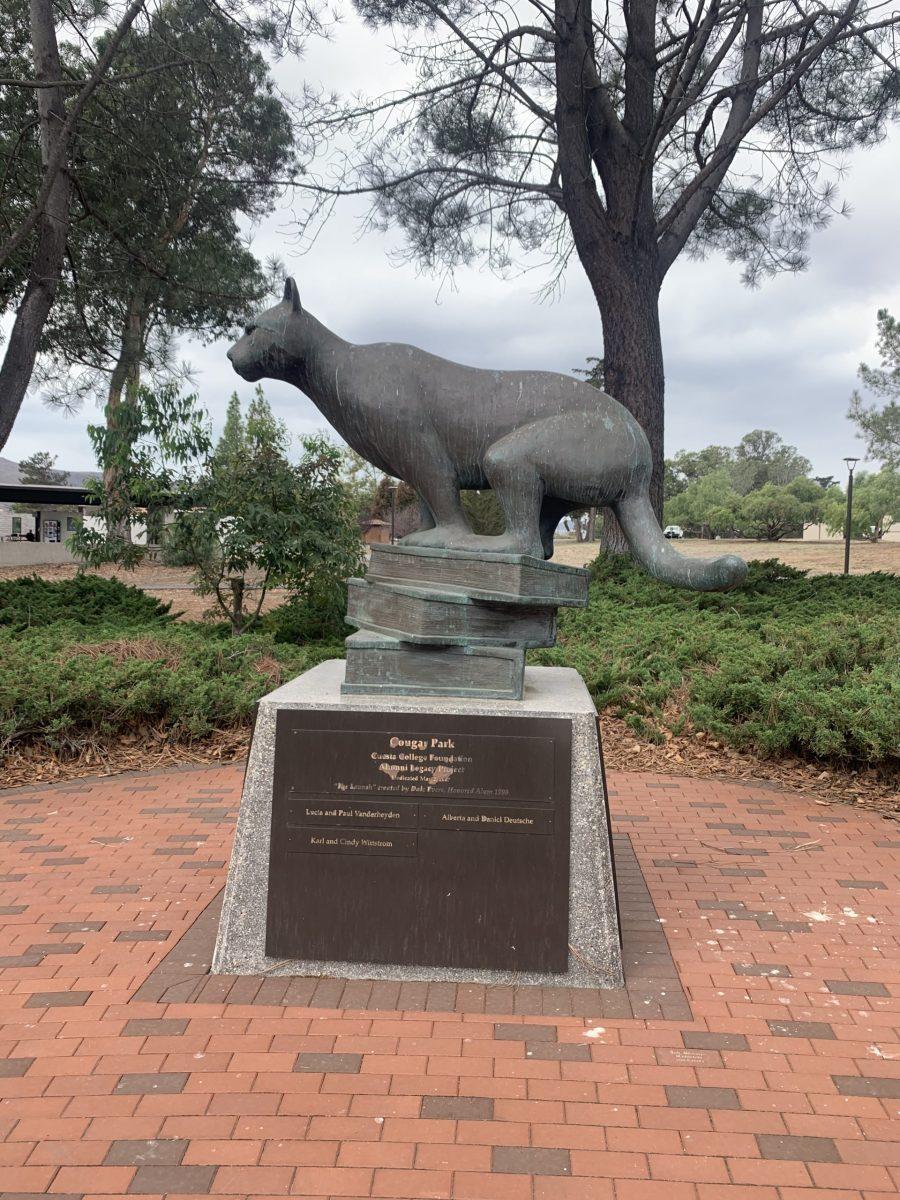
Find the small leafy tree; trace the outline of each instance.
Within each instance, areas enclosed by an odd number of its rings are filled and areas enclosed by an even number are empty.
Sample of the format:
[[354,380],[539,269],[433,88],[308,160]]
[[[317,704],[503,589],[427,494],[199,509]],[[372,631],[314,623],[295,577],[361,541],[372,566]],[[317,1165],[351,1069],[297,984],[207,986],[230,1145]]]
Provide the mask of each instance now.
[[674,457],[665,461],[665,499],[668,500],[687,489],[691,484],[704,477],[731,465],[734,458],[734,450],[730,447],[711,445],[698,451],[678,451]]
[[[0,61],[5,78],[0,109],[0,159],[4,160],[0,189],[0,312],[11,306],[11,296],[18,295],[16,312],[0,366],[0,448],[4,446],[29,385],[47,317],[52,307],[65,262],[73,196],[75,190],[72,146],[84,109],[110,69],[124,38],[145,5],[145,0],[132,0],[127,4],[82,4],[77,0],[64,8],[48,0],[0,0]],[[81,38],[87,25],[100,15],[111,23],[102,51],[87,64],[83,78],[65,77],[56,22],[68,21]]]
[[257,623],[269,587],[286,586],[298,597],[342,604],[344,580],[362,569],[362,551],[352,499],[341,477],[342,451],[323,436],[304,437],[300,461],[294,464],[288,456],[289,436],[285,425],[274,417],[260,388],[243,417],[237,395],[231,397],[225,428],[200,477],[190,484],[190,503],[179,510],[167,536],[166,553],[194,566],[197,592],[211,596],[219,610],[237,636]]
[[355,451],[345,447],[341,452],[341,477],[350,497],[358,520],[362,521],[370,516],[379,482],[379,472],[365,459]]
[[505,516],[494,492],[490,488],[480,490],[466,490],[461,493],[462,505],[468,521],[473,531],[478,535],[495,536],[503,533],[506,528]]
[[[66,361],[95,368],[103,326],[121,317],[122,293],[145,293],[143,306],[153,322],[158,294],[175,275],[180,286],[194,284],[193,307],[225,306],[223,293],[236,290],[195,254],[182,272],[169,270],[163,244],[146,240],[146,226],[165,204],[180,213],[186,188],[166,144],[212,134],[237,116],[243,119],[251,153],[220,155],[221,183],[246,175],[247,157],[255,157],[261,138],[256,116],[228,75],[211,22],[227,26],[250,70],[261,46],[276,57],[301,48],[307,34],[323,32],[332,15],[318,12],[317,0],[196,0],[188,21],[194,44],[174,35],[181,0],[0,0],[0,314],[14,314],[0,361],[0,450],[6,442],[33,374],[36,358],[57,351],[56,334],[45,326],[62,283],[77,294],[76,307],[93,309],[79,327],[71,321],[65,337],[81,351]],[[189,98],[213,74],[222,85],[225,102],[202,114]],[[150,45],[153,31],[164,31],[155,63],[136,61]],[[93,239],[104,255],[116,248],[121,261],[111,268],[89,246]],[[103,297],[110,289],[118,293],[117,312],[104,311]],[[149,268],[158,287],[142,288],[139,270]],[[163,94],[147,104],[141,98],[157,83]],[[204,226],[212,242],[221,230],[221,221]],[[173,106],[164,97],[180,90],[183,103]],[[268,172],[268,184],[277,189],[278,171]],[[98,175],[107,192],[99,197],[94,183]],[[134,189],[143,187],[143,200],[135,204]],[[177,311],[183,326],[189,302]],[[197,312],[187,319],[193,329]]]
[[812,469],[811,463],[794,447],[785,443],[780,435],[770,430],[754,430],[743,437],[734,450],[730,471],[734,488],[742,495],[759,490],[767,484],[782,486],[787,485],[797,478],[808,476]]
[[[38,451],[18,462],[19,476],[22,483],[33,484],[63,485],[69,482],[69,476],[67,472],[54,470],[57,457],[46,451]],[[32,509],[29,504],[24,502],[13,505],[13,510],[17,513],[31,513]],[[67,507],[65,511],[76,511]]]
[[[418,495],[410,485],[386,475],[382,475],[376,487],[368,517],[390,523],[393,503],[395,537],[399,539],[419,528],[421,520],[421,513]],[[392,490],[396,486],[396,494],[392,503]]]
[[665,508],[665,519],[667,523],[677,524],[703,537],[731,534],[735,530],[741,498],[733,489],[728,471],[721,468],[707,474],[701,475],[685,486],[684,490],[667,501]]
[[852,395],[848,417],[857,424],[860,437],[866,441],[867,457],[881,460],[890,468],[900,468],[900,324],[886,308],[877,313],[878,333],[877,347],[881,360],[881,367],[873,368],[861,363],[857,374],[863,386],[885,400],[884,405],[872,404],[867,406],[857,390]]
[[809,508],[790,486],[766,483],[763,487],[744,496],[740,503],[739,520],[744,533],[759,540],[778,541],[790,533],[803,528]]
[[46,451],[38,451],[18,462],[20,481],[27,484],[37,484],[62,485],[69,482],[69,473],[53,469],[58,457]]
[[164,513],[189,491],[192,475],[211,447],[208,416],[200,407],[196,395],[182,395],[176,385],[171,383],[156,389],[141,387],[122,404],[116,425],[88,425],[88,432],[102,475],[87,484],[95,506],[90,524],[80,524],[68,542],[73,552],[85,565],[96,566],[109,561],[129,568],[137,565],[146,552],[146,547],[132,542],[131,530],[136,521],[157,532]]
[[[603,520],[598,521],[597,507],[591,507],[572,510],[568,515],[573,524],[576,541],[591,543],[602,532]],[[603,357],[587,356],[587,368],[575,368],[574,373],[583,377],[588,384],[596,389],[603,391],[606,386],[606,365]]]
[[730,447],[713,444],[696,451],[681,450],[665,462],[665,493],[667,501],[684,491],[693,483],[715,472],[725,471],[728,475],[731,487],[741,495],[757,490],[766,484],[787,485],[797,478],[809,475],[812,465],[796,448],[785,443],[775,431],[757,429],[743,436],[737,446]]
[[[77,212],[66,251],[67,262],[44,332],[47,349],[42,364],[46,401],[72,409],[90,395],[105,399],[105,423],[116,426],[122,400],[133,396],[141,382],[161,383],[185,375],[175,364],[175,338],[185,333],[206,341],[233,335],[268,292],[273,279],[248,249],[246,226],[272,209],[278,191],[296,171],[290,115],[275,91],[264,56],[250,44],[241,26],[203,0],[168,0],[125,37],[116,61],[124,78],[112,91],[104,90],[85,113],[92,137],[80,156],[77,183]],[[105,38],[73,57],[72,69],[87,71],[93,53],[102,53]],[[116,484],[113,466],[106,484],[111,490]],[[170,70],[173,57],[184,66]]]
[[586,360],[587,364],[586,368],[574,368],[574,374],[584,377],[587,383],[599,390],[605,390],[605,363],[603,357],[589,356]]
[[831,497],[832,483],[825,477],[826,481],[824,485],[814,478],[799,476],[788,485],[788,489],[800,502],[803,507],[802,523],[804,528],[822,522],[827,505]]
[[[858,472],[854,483],[850,536],[861,538],[876,543],[896,524],[900,523],[900,471],[886,467],[877,473]],[[840,489],[832,489],[833,494],[825,509],[824,520],[831,534],[844,533],[846,518],[846,500]]]

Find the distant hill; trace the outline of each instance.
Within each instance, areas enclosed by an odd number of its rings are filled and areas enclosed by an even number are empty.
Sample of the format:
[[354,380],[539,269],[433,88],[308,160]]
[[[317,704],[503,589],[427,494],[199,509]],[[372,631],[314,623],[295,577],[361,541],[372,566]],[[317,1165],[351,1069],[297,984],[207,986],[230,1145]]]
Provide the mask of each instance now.
[[[20,482],[20,478],[18,462],[4,457],[0,456],[0,483],[7,484],[12,484]],[[97,477],[98,472],[69,471],[67,483],[76,486],[82,485],[90,479]],[[64,466],[54,469],[65,470]]]

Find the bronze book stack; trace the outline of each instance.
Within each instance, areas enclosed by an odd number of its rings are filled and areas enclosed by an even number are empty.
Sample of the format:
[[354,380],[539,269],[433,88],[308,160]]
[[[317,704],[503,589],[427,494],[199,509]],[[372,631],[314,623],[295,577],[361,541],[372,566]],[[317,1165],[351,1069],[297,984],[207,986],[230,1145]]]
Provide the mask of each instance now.
[[588,571],[554,564],[537,558],[511,554],[482,555],[472,552],[373,544],[368,577],[349,581],[347,621],[360,630],[347,639],[346,678],[341,690],[346,694],[437,695],[522,700],[526,649],[555,645],[557,608],[588,604]]

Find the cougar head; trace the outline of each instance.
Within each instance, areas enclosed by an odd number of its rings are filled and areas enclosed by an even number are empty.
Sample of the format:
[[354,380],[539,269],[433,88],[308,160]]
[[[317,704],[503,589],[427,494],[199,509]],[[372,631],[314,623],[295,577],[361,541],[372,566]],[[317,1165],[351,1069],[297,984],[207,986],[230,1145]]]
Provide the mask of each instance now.
[[283,378],[290,357],[287,345],[288,332],[291,322],[302,310],[297,286],[293,278],[288,278],[285,283],[283,298],[279,303],[261,313],[247,324],[244,335],[230,348],[227,355],[237,373],[246,380],[254,382],[264,378]]

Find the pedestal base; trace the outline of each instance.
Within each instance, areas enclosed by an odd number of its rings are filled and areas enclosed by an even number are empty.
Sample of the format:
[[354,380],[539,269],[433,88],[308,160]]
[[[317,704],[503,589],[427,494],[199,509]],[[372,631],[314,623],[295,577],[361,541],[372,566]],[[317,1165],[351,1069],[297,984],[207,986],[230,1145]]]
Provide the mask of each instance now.
[[[524,700],[518,702],[499,700],[340,695],[345,663],[331,659],[306,673],[261,700],[252,744],[213,963],[213,973],[407,980],[442,980],[609,988],[622,986],[622,962],[608,816],[594,706],[578,673],[566,668],[526,668]],[[355,962],[267,957],[266,941],[277,714],[293,711],[323,714],[342,714],[405,714],[424,730],[448,717],[504,717],[522,721],[522,738],[529,737],[528,719],[547,718],[566,721],[571,730],[570,776],[568,922],[568,961],[566,971],[529,971],[422,965],[416,962]],[[347,862],[347,854],[329,854],[326,840],[324,853],[292,855],[292,871],[312,870],[311,861]],[[431,815],[421,819],[420,830],[434,820],[435,809],[430,798],[419,805]],[[538,832],[502,835],[522,843],[536,843]],[[491,838],[493,833],[465,832],[460,838]],[[538,891],[550,881],[535,877],[532,887]],[[372,841],[378,847],[391,839],[383,834]],[[368,865],[388,861],[376,856],[366,859]],[[417,805],[404,797],[395,807]],[[497,894],[498,912],[507,897]],[[513,787],[506,804],[518,799]],[[412,845],[407,834],[397,844]],[[517,751],[509,745],[510,762]]]

